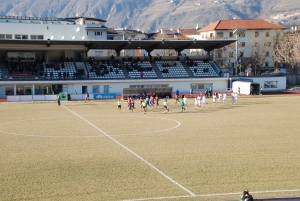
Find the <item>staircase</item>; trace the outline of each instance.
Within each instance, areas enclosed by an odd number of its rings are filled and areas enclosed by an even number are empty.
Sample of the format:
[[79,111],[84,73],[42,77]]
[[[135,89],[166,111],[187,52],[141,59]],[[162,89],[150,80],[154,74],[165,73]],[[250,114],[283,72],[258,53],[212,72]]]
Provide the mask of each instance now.
[[129,76],[129,72],[126,70],[125,66],[121,68],[123,69],[122,70],[125,77],[125,79],[133,79]]
[[187,62],[181,62],[180,60],[181,63],[184,67],[189,77],[190,78],[194,78],[195,77],[191,69],[190,68],[186,63]]
[[151,63],[151,65],[153,69],[156,74],[158,79],[163,79],[162,74],[162,73],[159,69],[155,63]]
[[0,68],[1,74],[0,72],[1,76],[0,74],[0,79],[5,80],[9,78],[9,76],[8,69],[4,67],[6,66],[4,64],[0,64]]

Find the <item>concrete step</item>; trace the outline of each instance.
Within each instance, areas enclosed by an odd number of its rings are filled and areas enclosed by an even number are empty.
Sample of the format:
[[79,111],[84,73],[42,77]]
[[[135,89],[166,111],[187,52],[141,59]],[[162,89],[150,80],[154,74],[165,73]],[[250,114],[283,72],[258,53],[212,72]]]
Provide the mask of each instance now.
[[192,71],[188,65],[187,66],[186,62],[182,61],[184,62],[180,61],[181,63],[184,67],[189,77],[190,78],[194,78],[195,77]]

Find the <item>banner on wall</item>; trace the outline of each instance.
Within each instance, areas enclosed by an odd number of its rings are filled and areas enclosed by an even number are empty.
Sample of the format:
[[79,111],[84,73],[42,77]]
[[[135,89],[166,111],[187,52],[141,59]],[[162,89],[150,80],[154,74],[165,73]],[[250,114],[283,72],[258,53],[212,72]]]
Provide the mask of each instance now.
[[94,94],[94,99],[116,99],[116,94]]

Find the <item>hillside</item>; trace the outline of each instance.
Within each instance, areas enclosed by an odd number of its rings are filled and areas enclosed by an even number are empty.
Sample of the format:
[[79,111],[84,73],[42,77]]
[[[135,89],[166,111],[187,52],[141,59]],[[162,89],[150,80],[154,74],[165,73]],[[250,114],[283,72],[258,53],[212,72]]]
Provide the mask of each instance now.
[[122,27],[126,27],[130,29],[139,29],[148,32],[152,32],[162,28],[167,29],[186,28],[190,28],[198,26],[202,27],[220,19],[251,19],[258,18],[277,23],[288,27],[300,24],[300,5],[297,0],[204,0],[113,0],[80,0],[82,1],[73,0],[1,0],[0,9],[0,15],[36,16],[41,17],[71,17],[78,16],[93,17],[107,20],[107,26],[117,28]]

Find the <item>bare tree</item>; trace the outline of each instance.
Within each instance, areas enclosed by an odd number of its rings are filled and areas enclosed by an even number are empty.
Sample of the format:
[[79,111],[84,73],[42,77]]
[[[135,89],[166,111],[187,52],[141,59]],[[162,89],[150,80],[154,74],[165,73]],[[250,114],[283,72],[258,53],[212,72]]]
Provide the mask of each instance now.
[[250,41],[246,44],[247,48],[247,55],[249,64],[247,65],[251,64],[252,67],[255,75],[259,72],[261,72],[263,66],[268,66],[266,59],[271,56],[270,52],[272,51],[272,47],[273,39],[270,37],[259,36],[259,34],[266,34],[263,32],[253,31],[253,33],[249,35],[253,36],[248,38],[248,41]]
[[289,73],[297,73],[299,64],[300,64],[300,32],[296,30],[291,30],[293,31],[285,32],[283,36],[277,39],[273,49],[274,55],[274,61],[282,66],[286,66]]

